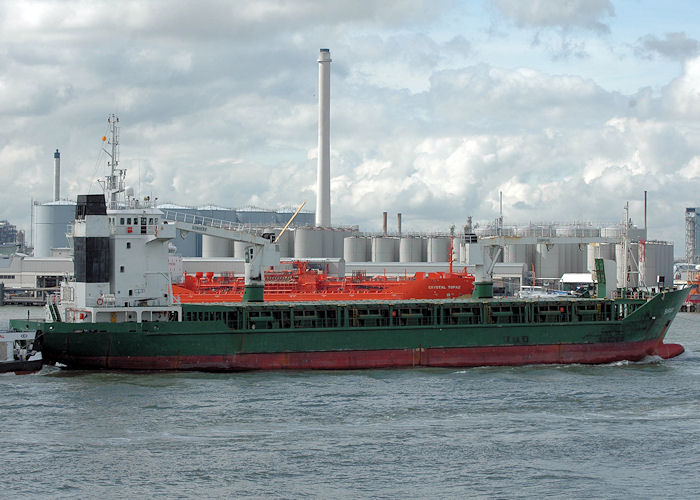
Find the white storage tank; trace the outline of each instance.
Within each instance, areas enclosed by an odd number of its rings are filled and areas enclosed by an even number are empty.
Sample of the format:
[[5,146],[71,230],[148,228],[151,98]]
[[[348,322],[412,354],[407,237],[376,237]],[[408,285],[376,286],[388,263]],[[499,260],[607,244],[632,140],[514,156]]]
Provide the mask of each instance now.
[[610,226],[601,228],[600,233],[601,237],[612,238],[619,239],[622,234],[622,230],[621,226]]
[[536,279],[560,279],[562,274],[560,269],[561,255],[561,247],[555,244],[539,243],[536,248],[535,271]]
[[505,246],[503,260],[507,263],[524,263],[530,271],[535,260],[536,246],[535,244],[509,244]]
[[337,229],[333,229],[333,253],[329,257],[338,258],[343,258],[344,254],[344,242],[346,238],[353,235],[353,231],[346,229],[339,228]]
[[202,235],[202,257],[205,258],[228,257],[233,257],[233,252],[231,240],[208,235]]
[[607,260],[616,260],[615,249],[615,244],[607,243],[589,243],[587,251],[587,271],[591,271],[595,270],[595,259],[599,258]]
[[[639,258],[638,243],[633,243],[629,244],[631,256],[628,256],[627,261],[629,277],[628,285],[631,287],[635,287],[639,286],[637,267],[634,262],[639,262]],[[617,279],[618,285],[620,287],[625,287],[625,279],[624,281],[625,272],[623,268],[624,257],[623,252],[623,244],[616,244]]]
[[[660,285],[657,280],[659,276],[664,276],[664,287],[671,287],[673,283],[672,275],[673,271],[674,249],[673,244],[667,242],[653,241],[647,241],[644,245],[644,254],[645,258],[642,267],[644,271],[643,280],[644,284],[648,287],[656,287]],[[640,249],[640,259],[642,252]]]
[[344,252],[343,257],[346,262],[368,262],[368,240],[366,237],[358,236],[353,236],[344,238]]
[[75,219],[76,204],[73,202],[60,200],[43,204],[34,204],[34,257],[51,257],[51,248],[66,248],[70,246],[66,235],[68,231],[68,225]]
[[436,236],[428,238],[428,245],[427,262],[447,262],[449,259],[449,254],[450,238],[443,236]]
[[282,234],[282,228],[276,228],[274,231],[276,235],[276,238],[279,237],[278,246],[279,244],[280,258],[289,258],[293,257],[294,249],[294,231],[289,228]]
[[399,249],[399,262],[422,262],[422,246],[420,238],[408,236],[400,238]]
[[320,258],[324,257],[323,253],[324,249],[324,230],[311,227],[306,227],[302,228],[297,228],[294,240],[294,258]]
[[396,256],[397,250],[397,239],[392,237],[372,237],[372,262],[396,262],[397,260]]
[[586,271],[587,261],[587,244],[583,243],[567,243],[565,244],[557,244],[560,248],[560,261],[559,268],[561,273],[582,273]]
[[238,241],[234,241],[233,244],[233,257],[243,259],[245,258],[245,251],[246,247],[250,246],[250,244],[246,242]]

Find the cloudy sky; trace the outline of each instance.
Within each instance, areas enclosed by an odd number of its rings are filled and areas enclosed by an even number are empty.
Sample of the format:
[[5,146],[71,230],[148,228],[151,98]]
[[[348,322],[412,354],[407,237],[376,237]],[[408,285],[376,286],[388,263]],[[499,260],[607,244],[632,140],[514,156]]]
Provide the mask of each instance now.
[[684,254],[684,207],[700,205],[700,5],[697,1],[599,0],[457,0],[251,1],[200,0],[36,1],[5,0],[0,5],[0,217],[29,230],[31,200],[48,201],[52,198],[53,151],[62,151],[62,198],[101,190],[95,180],[106,174],[106,159],[101,150],[109,113],[117,113],[121,123],[121,163],[137,193],[156,195],[160,201],[189,205],[256,206],[270,208],[315,204],[318,48],[330,48],[332,58],[331,95],[332,222],[337,225],[359,225],[363,231],[379,230],[382,211],[403,212],[404,230],[447,230],[452,223],[460,227],[469,214],[482,223],[498,216],[498,192],[503,191],[505,223],[589,221],[608,224],[621,220],[624,203],[630,201],[632,220],[641,225],[643,192],[649,191],[649,238],[675,241],[676,255]]

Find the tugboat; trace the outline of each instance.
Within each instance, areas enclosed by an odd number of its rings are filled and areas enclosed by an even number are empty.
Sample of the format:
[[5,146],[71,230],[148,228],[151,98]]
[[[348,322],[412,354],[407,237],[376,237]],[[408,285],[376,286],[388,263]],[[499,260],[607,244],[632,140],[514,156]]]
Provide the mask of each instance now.
[[13,372],[17,374],[26,374],[33,373],[40,370],[43,364],[42,356],[35,343],[35,331],[19,331],[0,330],[0,373]]

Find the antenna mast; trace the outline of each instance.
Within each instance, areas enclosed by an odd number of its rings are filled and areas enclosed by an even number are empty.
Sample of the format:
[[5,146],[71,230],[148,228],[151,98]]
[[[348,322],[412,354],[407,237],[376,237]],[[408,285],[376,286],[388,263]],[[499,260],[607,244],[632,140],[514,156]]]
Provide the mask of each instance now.
[[[110,167],[110,173],[105,179],[103,185],[109,209],[118,209],[118,194],[124,192],[124,182],[126,171],[118,168],[119,164],[119,118],[113,114],[108,117],[108,122],[110,130],[110,138],[108,142],[111,146],[111,152],[103,148],[105,152],[110,158],[108,164]],[[108,140],[104,136],[103,141]]]

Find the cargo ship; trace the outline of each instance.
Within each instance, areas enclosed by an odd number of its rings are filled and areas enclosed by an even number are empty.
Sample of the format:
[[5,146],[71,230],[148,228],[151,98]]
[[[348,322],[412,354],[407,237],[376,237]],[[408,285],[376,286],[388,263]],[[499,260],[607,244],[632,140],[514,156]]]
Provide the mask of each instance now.
[[264,269],[275,249],[269,240],[251,238],[246,254],[245,289],[241,304],[185,304],[174,301],[168,268],[168,241],[175,236],[175,226],[164,220],[157,209],[141,206],[134,200],[119,208],[107,210],[104,195],[80,195],[76,208],[76,218],[71,231],[74,249],[75,279],[62,283],[60,294],[49,299],[43,321],[11,320],[10,324],[17,331],[34,331],[45,362],[81,369],[230,371],[274,369],[353,369],[415,367],[458,367],[560,363],[607,363],[622,360],[636,361],[651,355],[669,359],[684,351],[681,345],[663,343],[670,324],[687,296],[687,289],[666,291],[644,298],[592,298],[512,299],[494,298],[487,273],[478,274],[472,299],[311,302],[264,302]]
[[[375,300],[430,299],[471,297],[474,286],[474,276],[465,270],[454,273],[451,262],[449,271],[427,272],[418,272],[411,276],[398,277],[384,276],[368,276],[363,271],[344,278],[336,278],[329,276],[327,271],[311,270],[305,261],[293,261],[293,270],[265,271],[264,301],[330,301]],[[214,276],[214,273],[207,273],[185,274],[183,283],[173,285],[173,294],[180,303],[224,303],[241,302],[245,288],[244,276]]]

